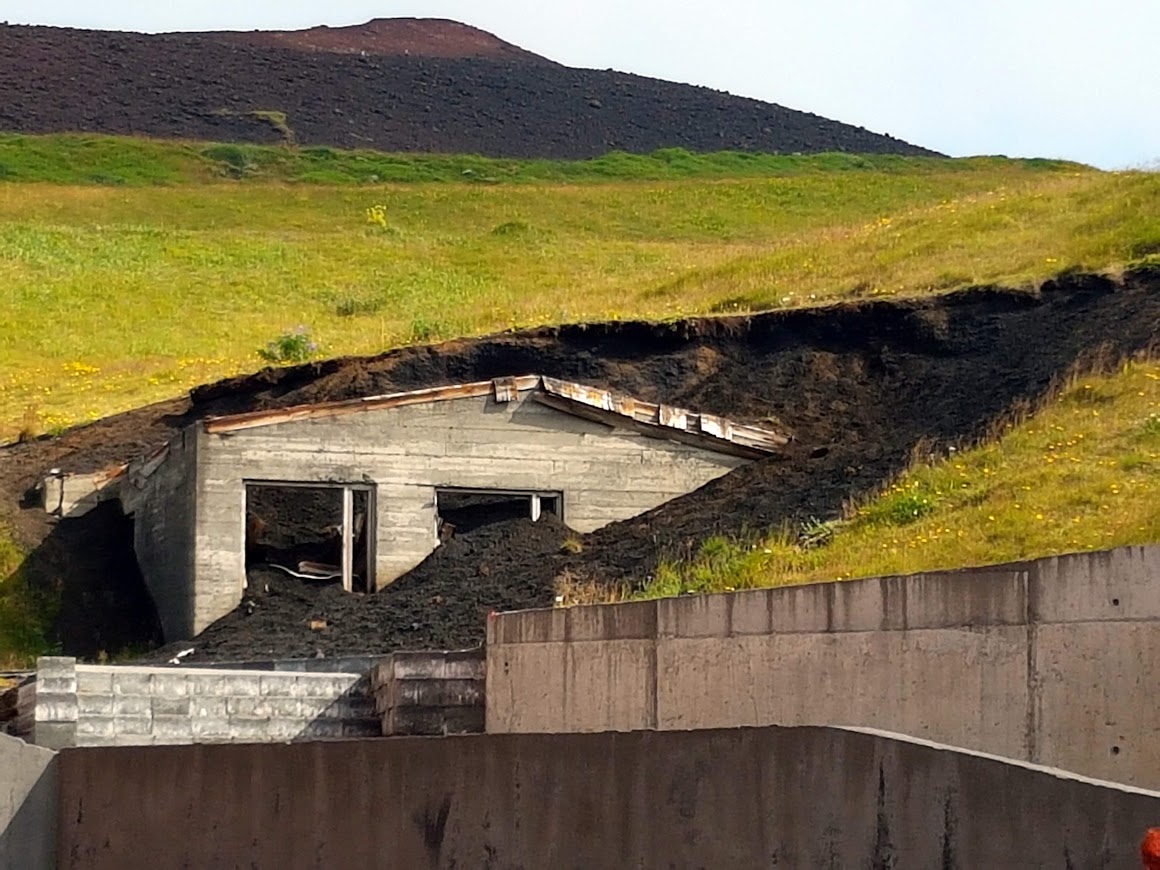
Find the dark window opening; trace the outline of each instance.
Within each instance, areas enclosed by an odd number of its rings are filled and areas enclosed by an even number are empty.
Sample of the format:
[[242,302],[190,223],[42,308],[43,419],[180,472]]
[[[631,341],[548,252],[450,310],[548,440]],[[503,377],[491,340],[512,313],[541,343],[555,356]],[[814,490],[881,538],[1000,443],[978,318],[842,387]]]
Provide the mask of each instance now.
[[560,518],[562,510],[562,496],[558,493],[512,492],[502,491],[457,489],[437,489],[437,504],[439,531],[439,540],[444,541],[458,534],[464,534],[494,523],[524,518],[538,520],[542,513],[551,513]]
[[343,584],[348,590],[365,592],[373,590],[371,547],[371,496],[369,488],[339,485],[323,486],[249,483],[246,488],[245,562],[247,572],[259,566],[273,566],[302,579]]

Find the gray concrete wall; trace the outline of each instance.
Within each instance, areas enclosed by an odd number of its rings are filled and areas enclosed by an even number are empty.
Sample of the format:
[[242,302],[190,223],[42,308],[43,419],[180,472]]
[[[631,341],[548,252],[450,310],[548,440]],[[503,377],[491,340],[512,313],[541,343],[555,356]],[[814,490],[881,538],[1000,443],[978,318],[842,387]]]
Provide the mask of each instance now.
[[592,422],[535,403],[526,392],[519,400],[499,404],[491,397],[467,398],[290,422],[199,437],[195,632],[231,610],[241,599],[244,570],[244,484],[249,480],[376,484],[377,528],[375,544],[376,583],[381,587],[417,565],[437,547],[436,486],[564,492],[564,521],[579,531],[589,531],[614,520],[629,518],[718,477],[747,460]]
[[880,734],[817,728],[764,728],[715,731],[399,738],[314,744],[67,750],[61,754],[60,867],[89,870],[169,867],[550,868],[702,867],[875,868],[1136,868],[1141,837],[1160,817],[1160,795]]
[[774,724],[867,726],[1049,765],[1121,782],[1160,788],[1159,696],[1151,690],[1160,677],[1160,547],[1130,547],[1106,552],[1072,555],[1007,566],[605,606],[503,614],[488,622],[487,731],[520,732],[708,728]]
[[31,745],[17,738],[0,734],[0,870],[48,870],[56,866],[55,857],[58,790],[56,752]]
[[38,683],[50,679],[63,686],[67,669],[72,669],[73,694],[56,693],[43,702],[38,691],[36,743],[61,748],[69,746],[92,746],[309,740],[381,735],[381,726],[365,674],[77,665],[72,658],[41,658],[38,663]]
[[196,429],[188,429],[169,442],[167,455],[158,462],[140,462],[130,467],[119,487],[123,509],[134,517],[134,547],[144,580],[156,607],[166,640],[173,641],[192,636],[195,627],[193,586],[195,545]]

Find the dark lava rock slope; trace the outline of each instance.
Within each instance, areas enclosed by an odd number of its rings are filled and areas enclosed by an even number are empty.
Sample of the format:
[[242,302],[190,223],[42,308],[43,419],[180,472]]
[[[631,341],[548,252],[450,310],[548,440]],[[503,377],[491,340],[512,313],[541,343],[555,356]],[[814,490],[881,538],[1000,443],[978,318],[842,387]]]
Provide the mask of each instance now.
[[[501,157],[589,158],[615,150],[643,153],[667,146],[700,152],[734,150],[775,153],[824,151],[918,155],[934,153],[901,140],[784,107],[702,88],[609,71],[576,69],[500,51],[492,57],[454,57],[321,51],[283,40],[238,40],[237,34],[144,34],[23,26],[0,26],[0,130],[33,133],[73,131],[221,141],[280,142],[287,136],[267,113],[282,113],[297,143],[402,152],[470,153]],[[358,44],[359,35],[347,33],[337,45]]]

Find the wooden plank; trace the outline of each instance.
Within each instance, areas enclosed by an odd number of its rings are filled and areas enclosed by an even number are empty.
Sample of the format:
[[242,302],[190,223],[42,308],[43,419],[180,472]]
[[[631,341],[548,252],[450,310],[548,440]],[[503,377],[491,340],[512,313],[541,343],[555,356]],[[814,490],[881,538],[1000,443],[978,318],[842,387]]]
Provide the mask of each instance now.
[[[490,395],[494,389],[492,380],[346,400],[323,402],[278,409],[207,418],[203,423],[205,430],[211,433],[224,433],[294,421],[316,419],[375,409],[402,407],[446,400]],[[513,379],[518,390],[532,389],[539,384],[539,376],[521,376]]]
[[743,445],[710,435],[659,427],[592,407],[583,405],[559,396],[544,393],[534,395],[533,400],[551,407],[608,425],[613,428],[621,427],[631,429],[649,437],[665,440],[669,439],[686,443],[711,451],[752,459],[766,458],[776,451]]
[[499,403],[505,403],[510,402],[518,398],[519,388],[516,378],[512,377],[496,378],[493,383],[495,401]]
[[658,422],[661,426],[683,430],[687,429],[688,423],[688,414],[684,409],[661,404],[658,409]]

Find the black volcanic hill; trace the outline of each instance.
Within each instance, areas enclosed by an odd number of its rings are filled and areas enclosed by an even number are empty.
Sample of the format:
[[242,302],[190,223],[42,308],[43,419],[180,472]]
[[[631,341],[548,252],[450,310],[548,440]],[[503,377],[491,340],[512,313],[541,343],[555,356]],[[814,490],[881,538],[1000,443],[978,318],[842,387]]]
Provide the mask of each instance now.
[[[485,44],[462,29],[451,33],[444,21],[422,30],[412,22],[403,36],[384,36],[384,21],[320,35],[316,28],[295,39],[285,34],[143,34],[0,25],[0,130],[34,133],[73,131],[226,141],[279,142],[288,136],[280,115],[298,143],[408,152],[476,153],[490,156],[584,158],[616,150],[645,153],[661,147],[681,147],[692,151],[849,152],[919,155],[934,153],[894,138],[783,107],[702,88],[609,71],[575,69],[548,62],[498,40]],[[426,50],[420,37],[433,39]]]

